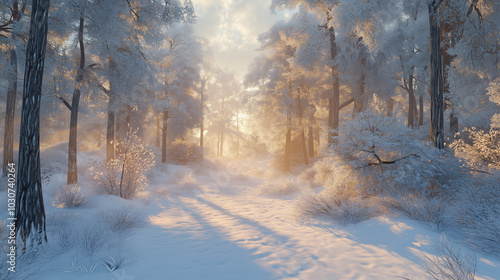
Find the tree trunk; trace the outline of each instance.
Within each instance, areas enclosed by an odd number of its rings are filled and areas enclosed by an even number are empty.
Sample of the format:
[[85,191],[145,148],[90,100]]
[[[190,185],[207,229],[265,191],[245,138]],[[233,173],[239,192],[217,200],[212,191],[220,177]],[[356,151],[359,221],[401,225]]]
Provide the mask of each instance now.
[[17,82],[17,56],[15,47],[14,45],[10,51],[9,61],[10,59],[10,67],[8,76],[9,84],[8,82],[7,98],[5,120],[4,142],[3,167],[3,175],[7,174],[7,169],[8,163],[13,163],[14,161],[13,155],[14,137],[14,132],[15,110],[16,104]]
[[166,147],[167,145],[167,138],[168,120],[169,116],[168,115],[168,110],[165,109],[163,112],[163,122],[162,141],[162,163],[166,163],[167,153]]
[[224,138],[224,134],[222,129],[221,128],[221,132],[220,136],[221,134],[220,138],[221,136],[220,140],[221,138],[220,143],[220,155],[222,158],[223,154],[223,150]]
[[301,99],[300,88],[298,90],[297,102],[298,101],[299,119],[299,124],[301,131],[301,136],[302,148],[304,159],[304,164],[307,165],[309,164],[306,146],[305,135],[303,123],[303,111]]
[[420,94],[419,99],[419,126],[420,128],[423,124],[423,112],[424,114],[423,106],[424,106],[423,102],[423,98]]
[[[12,36],[13,43],[9,55],[10,66],[8,74],[8,84],[6,105],[5,122],[4,139],[3,160],[3,164],[2,168],[4,177],[7,173],[7,167],[9,163],[14,163],[13,151],[14,141],[14,129],[17,88],[18,69],[17,62],[17,52],[15,44],[16,36]],[[13,2],[12,13],[12,20],[18,23],[20,19],[19,4],[17,0]]]
[[442,41],[448,41],[445,48],[441,48],[441,53],[443,61],[443,93],[445,97],[445,110],[451,110],[450,115],[450,130],[453,136],[458,132],[459,126],[458,128],[459,123],[458,118],[454,109],[453,103],[451,102],[450,95],[448,79],[449,74],[448,72],[451,65],[452,60],[452,56],[448,54],[447,50],[451,47],[454,47],[454,43],[449,36],[447,37],[452,30],[451,24],[447,23],[442,23],[441,33]]
[[79,71],[76,78],[71,107],[70,126],[70,130],[68,150],[68,165],[67,184],[75,184],[78,182],[77,161],[77,124],[78,118],[79,104],[81,93],[81,88],[83,80],[83,74],[85,62],[85,53],[83,39],[84,19],[83,12],[80,17],[78,36],[79,43],[80,49],[80,62]]
[[414,93],[414,84],[413,86],[414,76],[410,73],[407,87],[408,95],[408,107],[407,126],[410,127],[415,128],[416,124],[415,121],[415,117],[417,113],[416,110],[416,101]]
[[203,160],[204,152],[204,128],[204,92],[205,82],[203,79],[201,86],[200,98],[201,104],[201,114],[200,133],[200,141],[201,157]]
[[114,142],[115,134],[115,129],[114,127],[115,123],[114,102],[114,98],[115,98],[113,93],[110,93],[109,97],[108,106],[108,115],[107,126],[106,141],[107,163],[108,163],[114,160],[114,146],[115,140]]
[[444,109],[443,91],[442,70],[442,62],[440,48],[440,31],[438,13],[439,0],[430,0],[428,5],[430,29],[431,61],[431,132],[431,139],[436,147],[441,150],[444,146],[443,121]]
[[160,117],[158,116],[154,117],[156,118],[156,132],[155,143],[155,147],[160,147]]
[[309,155],[310,157],[314,157],[315,156],[314,145],[313,128],[314,127],[310,126],[308,128],[308,143]]
[[[328,139],[327,143],[332,144],[335,142],[333,137],[338,136],[337,130],[339,126],[340,106],[340,99],[339,80],[337,72],[335,67],[331,67],[332,81],[332,90],[329,97],[329,128]],[[335,60],[337,53],[337,48],[334,28],[331,25],[328,30],[330,41],[330,58],[332,62]],[[332,19],[329,11],[327,14],[327,24]]]
[[392,117],[393,116],[394,108],[394,100],[393,98],[389,98],[387,101],[386,105],[387,111],[387,115],[388,117]]
[[364,108],[364,100],[363,96],[365,91],[365,86],[366,78],[365,73],[366,61],[366,57],[365,48],[363,44],[363,37],[359,37],[357,43],[357,47],[359,50],[360,55],[360,59],[359,61],[361,66],[361,70],[362,72],[360,77],[358,81],[358,95],[354,102],[353,116],[357,115],[362,112],[363,112]]
[[115,113],[117,98],[114,87],[113,88],[114,79],[118,79],[116,67],[116,63],[110,58],[109,64],[110,76],[110,89],[108,93],[109,100],[108,103],[108,114],[107,129],[106,140],[107,162],[114,160],[115,146]]
[[50,4],[50,0],[33,0],[30,27],[30,32],[26,54],[26,62],[24,79],[20,137],[18,175],[16,203],[16,228],[17,236],[26,245],[28,239],[32,239],[33,243],[41,244],[44,240],[47,241],[46,232],[46,221],[43,198],[40,165],[40,103],[41,97],[45,54],[46,50],[48,23],[48,13]]
[[219,157],[220,155],[220,128],[218,128],[217,135],[217,142],[216,151],[217,149],[216,156]]
[[286,137],[285,143],[284,164],[284,173],[290,173],[291,169],[291,126],[292,118],[291,113],[292,109],[290,104],[287,108]]
[[236,152],[236,157],[238,160],[239,156],[239,137],[240,139],[239,130],[239,112],[237,112],[237,135]]

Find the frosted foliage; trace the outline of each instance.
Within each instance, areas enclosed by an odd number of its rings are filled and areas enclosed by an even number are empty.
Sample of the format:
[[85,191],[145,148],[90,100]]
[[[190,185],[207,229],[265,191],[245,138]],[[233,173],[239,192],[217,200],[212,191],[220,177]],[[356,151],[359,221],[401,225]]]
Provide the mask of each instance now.
[[105,164],[92,164],[91,171],[97,188],[109,194],[116,195],[128,199],[133,197],[136,193],[144,188],[147,182],[146,174],[154,164],[154,156],[151,150],[147,149],[141,142],[135,131],[129,131],[123,142],[117,143],[117,158]]
[[336,138],[337,144],[331,148],[332,165],[336,165],[334,178],[341,184],[344,180],[352,180],[357,177],[359,187],[367,194],[407,192],[406,191],[425,193],[429,191],[429,181],[431,180],[442,187],[448,187],[451,179],[459,174],[458,162],[443,151],[439,151],[430,145],[428,141],[423,140],[426,134],[423,130],[415,130],[406,127],[404,123],[393,118],[368,112],[361,114],[353,120],[346,122],[339,130],[340,136]]
[[452,143],[451,147],[455,150],[456,156],[464,160],[469,167],[477,169],[484,169],[489,171],[500,170],[500,130],[494,129],[487,131],[479,130],[475,128],[465,128],[460,134],[461,137]]

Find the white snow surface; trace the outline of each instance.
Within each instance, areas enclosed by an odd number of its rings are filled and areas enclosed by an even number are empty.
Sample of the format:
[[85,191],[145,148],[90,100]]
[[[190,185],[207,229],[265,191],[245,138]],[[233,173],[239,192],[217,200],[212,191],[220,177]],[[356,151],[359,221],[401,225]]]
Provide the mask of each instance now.
[[[17,275],[19,279],[57,280],[78,279],[108,280],[171,279],[342,279],[422,279],[422,255],[436,253],[435,248],[443,234],[417,222],[403,217],[383,216],[353,225],[343,226],[331,220],[301,217],[296,207],[296,200],[301,192],[282,197],[272,197],[261,193],[257,187],[265,180],[272,180],[276,175],[269,171],[265,160],[235,161],[229,159],[217,165],[208,161],[192,166],[175,166],[157,167],[149,174],[150,182],[149,188],[133,200],[125,200],[114,196],[89,193],[88,200],[84,207],[73,209],[62,209],[53,207],[51,202],[56,189],[65,183],[65,174],[54,174],[44,188],[48,219],[49,242],[46,257],[29,266],[36,272],[26,276]],[[56,216],[67,215],[71,217],[65,226],[74,228],[91,227],[104,227],[98,217],[100,212],[123,207],[139,211],[142,220],[137,227],[118,232],[104,231],[106,242],[96,255],[90,257],[80,254],[76,245],[69,248],[57,250],[58,239],[53,233],[50,219]],[[477,256],[477,279],[500,279],[500,258],[474,252]],[[105,267],[104,260],[125,259],[124,265],[112,272]],[[91,187],[91,179],[81,179],[81,188]],[[448,240],[458,244],[459,239],[448,236]],[[462,252],[473,252],[463,246]]]

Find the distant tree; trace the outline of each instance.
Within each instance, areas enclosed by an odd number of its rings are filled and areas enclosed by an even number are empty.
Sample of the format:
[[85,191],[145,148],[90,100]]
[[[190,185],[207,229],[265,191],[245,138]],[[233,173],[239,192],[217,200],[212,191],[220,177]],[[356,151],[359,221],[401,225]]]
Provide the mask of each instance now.
[[[16,102],[17,86],[18,72],[17,45],[19,38],[23,36],[23,28],[18,27],[21,23],[22,18],[26,7],[26,3],[15,0],[10,5],[6,5],[9,9],[11,13],[1,12],[0,15],[0,38],[4,38],[8,39],[9,51],[9,59],[8,80],[7,96],[5,118],[4,142],[3,151],[3,173],[5,176],[7,169],[7,165],[14,162],[13,150],[14,142],[14,125]],[[2,16],[7,15],[8,13],[8,18]]]

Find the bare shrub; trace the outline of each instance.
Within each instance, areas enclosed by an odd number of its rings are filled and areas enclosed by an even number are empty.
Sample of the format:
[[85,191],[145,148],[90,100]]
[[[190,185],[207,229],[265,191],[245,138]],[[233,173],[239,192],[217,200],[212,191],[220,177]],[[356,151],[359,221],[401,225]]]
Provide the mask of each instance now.
[[119,196],[126,199],[131,198],[144,188],[147,181],[145,174],[154,164],[154,157],[153,153],[142,145],[140,140],[135,131],[129,131],[126,138],[117,144],[117,158],[107,163],[103,164],[95,163],[91,165],[91,172],[96,183],[96,187],[100,190],[106,193]]
[[100,213],[99,217],[104,223],[108,225],[112,231],[123,231],[131,228],[135,228],[139,226],[142,217],[141,212],[133,209],[127,208],[118,208],[120,209],[108,210]]
[[202,159],[202,155],[199,145],[180,139],[176,139],[175,141],[170,144],[167,150],[167,155],[168,161],[175,164],[184,165],[188,163],[193,162],[199,161]]
[[460,247],[456,249],[443,238],[442,238],[439,246],[436,247],[437,252],[437,256],[424,256],[424,263],[423,267],[426,274],[426,279],[468,280],[474,280],[475,278],[477,261],[475,255],[466,255],[462,253]]
[[278,178],[274,180],[264,182],[258,187],[261,193],[263,194],[275,196],[282,196],[291,194],[299,190],[300,186],[298,182],[291,176],[283,176],[285,177]]
[[55,199],[53,202],[54,207],[61,208],[75,208],[83,205],[86,201],[86,197],[81,191],[80,187],[76,185],[64,185],[56,192]]
[[344,225],[349,224],[355,224],[379,215],[381,212],[372,198],[363,198],[361,192],[354,188],[349,188],[344,185],[340,186],[330,187],[318,194],[304,194],[302,198],[299,201],[298,207],[300,212],[308,216],[323,216],[332,218]]
[[102,248],[106,241],[106,232],[101,228],[89,225],[88,226],[81,228],[78,235],[78,240],[77,244],[80,251],[84,256],[92,256],[98,251]]
[[427,197],[416,194],[407,194],[405,195],[400,195],[393,197],[385,197],[381,199],[384,204],[390,208],[402,213],[410,218],[424,223],[430,225],[434,224],[439,231],[446,230],[448,224],[445,220],[444,216],[446,208],[446,202],[440,198],[434,197]]

